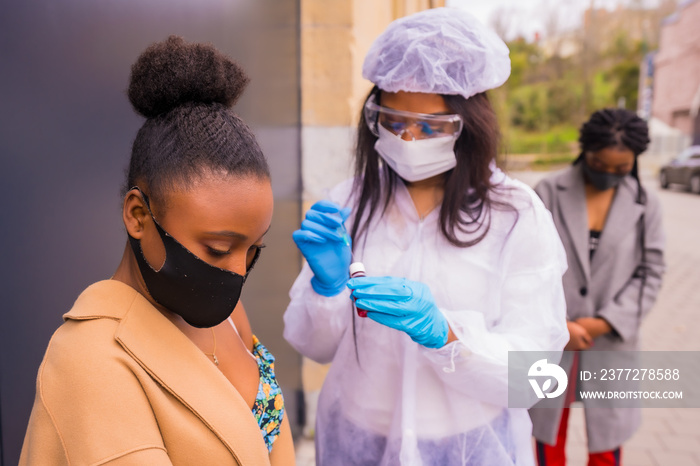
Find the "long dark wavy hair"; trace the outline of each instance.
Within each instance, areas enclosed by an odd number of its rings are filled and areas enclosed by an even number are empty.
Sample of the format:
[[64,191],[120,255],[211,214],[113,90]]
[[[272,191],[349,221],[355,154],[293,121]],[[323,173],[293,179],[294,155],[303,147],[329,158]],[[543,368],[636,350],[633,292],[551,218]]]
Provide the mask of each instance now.
[[[472,246],[480,242],[490,230],[491,208],[501,208],[517,212],[511,205],[493,198],[492,194],[498,187],[490,182],[491,172],[490,163],[495,160],[500,136],[496,116],[485,93],[479,93],[467,99],[460,95],[442,95],[447,107],[454,113],[460,115],[463,121],[463,129],[455,144],[456,166],[445,174],[444,198],[441,205],[439,221],[442,234],[453,245],[463,248]],[[398,174],[386,164],[382,163],[381,157],[374,148],[377,138],[370,130],[362,110],[358,126],[353,193],[357,193],[355,220],[351,229],[353,244],[366,233],[373,219],[384,214],[392,199],[397,185],[401,180]],[[375,101],[381,103],[381,90],[376,85],[369,93],[365,102],[374,95]]]

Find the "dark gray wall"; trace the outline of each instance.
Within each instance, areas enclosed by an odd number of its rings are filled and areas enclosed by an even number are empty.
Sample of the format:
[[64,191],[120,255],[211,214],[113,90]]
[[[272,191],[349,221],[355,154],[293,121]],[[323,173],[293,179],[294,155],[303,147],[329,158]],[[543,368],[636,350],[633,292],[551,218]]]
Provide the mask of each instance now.
[[0,458],[8,465],[16,465],[34,396],[36,373],[51,334],[62,323],[61,316],[86,286],[113,274],[123,251],[126,237],[121,223],[119,190],[132,141],[142,121],[131,109],[125,94],[131,64],[147,45],[175,33],[193,41],[209,41],[244,65],[252,81],[235,110],[254,128],[270,161],[276,202],[272,228],[266,240],[268,246],[245,288],[243,298],[256,333],[277,357],[278,376],[284,389],[292,422],[297,421],[295,403],[300,385],[299,358],[283,340],[281,316],[288,301],[287,292],[299,269],[299,257],[290,238],[300,214],[298,0],[100,0],[12,0],[3,3],[0,25],[0,192],[3,202],[0,227],[2,302],[0,327]]

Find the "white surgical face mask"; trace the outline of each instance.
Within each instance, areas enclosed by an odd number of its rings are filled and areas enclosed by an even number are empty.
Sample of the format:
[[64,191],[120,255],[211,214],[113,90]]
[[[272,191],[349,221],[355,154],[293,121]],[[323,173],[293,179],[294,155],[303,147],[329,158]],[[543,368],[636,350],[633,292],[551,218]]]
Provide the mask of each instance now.
[[457,136],[450,136],[406,141],[399,136],[386,129],[382,125],[378,125],[379,138],[374,147],[386,163],[402,178],[409,182],[420,181],[445,172],[456,166],[456,157],[454,151],[454,146]]

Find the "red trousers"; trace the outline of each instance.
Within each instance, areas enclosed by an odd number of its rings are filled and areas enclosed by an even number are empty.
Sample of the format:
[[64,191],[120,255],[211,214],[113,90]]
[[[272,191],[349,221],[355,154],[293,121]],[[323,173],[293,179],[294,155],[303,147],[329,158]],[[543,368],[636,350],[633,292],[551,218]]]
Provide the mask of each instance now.
[[[565,446],[570,408],[568,407],[575,397],[576,383],[575,384],[578,362],[578,352],[574,358],[570,378],[569,389],[565,396],[567,397],[563,411],[557,437],[556,445],[552,446],[536,441],[536,448],[537,460],[539,466],[566,466],[566,461]],[[588,466],[621,466],[621,448],[616,449],[611,451],[593,453],[589,453],[589,457]]]
[[[556,445],[552,446],[537,441],[536,446],[537,460],[539,466],[566,466],[566,460],[565,449],[568,420],[570,408],[564,408],[558,433]],[[621,449],[617,448],[616,450],[596,453],[589,453],[589,457],[588,466],[621,466]]]

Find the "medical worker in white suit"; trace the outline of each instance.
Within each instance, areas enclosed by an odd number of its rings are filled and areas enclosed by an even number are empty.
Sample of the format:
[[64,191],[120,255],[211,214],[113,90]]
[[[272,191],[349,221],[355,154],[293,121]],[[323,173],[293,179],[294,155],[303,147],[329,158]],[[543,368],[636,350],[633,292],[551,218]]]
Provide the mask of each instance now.
[[[502,85],[510,73],[509,49],[497,36],[461,9],[437,8],[396,20],[375,40],[364,62],[363,75],[375,84],[364,106],[358,130],[355,177],[332,190],[330,198],[313,205],[293,238],[307,261],[290,293],[291,302],[285,314],[285,338],[302,354],[320,363],[332,363],[319,398],[316,432],[317,465],[532,465],[531,424],[526,409],[508,408],[508,350],[562,350],[568,339],[562,281],[567,259],[549,213],[531,189],[495,168],[498,136],[497,120],[484,91]],[[349,279],[350,259],[364,263],[367,277]],[[367,314],[360,318],[352,304]]]

